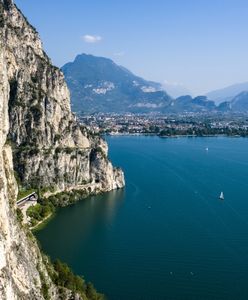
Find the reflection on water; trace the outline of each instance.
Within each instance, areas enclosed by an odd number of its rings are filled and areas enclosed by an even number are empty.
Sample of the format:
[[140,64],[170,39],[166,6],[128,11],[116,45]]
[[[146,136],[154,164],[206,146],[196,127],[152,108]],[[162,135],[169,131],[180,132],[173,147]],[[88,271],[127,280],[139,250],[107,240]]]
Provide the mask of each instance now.
[[49,222],[48,226],[40,231],[36,232],[36,235],[40,241],[45,251],[50,254],[53,259],[57,258],[50,249],[63,249],[61,259],[67,261],[74,256],[76,251],[80,257],[80,249],[85,249],[94,232],[98,232],[102,230],[110,228],[122,203],[125,196],[125,189],[120,189],[100,195],[92,196],[77,203],[69,207],[59,209],[57,212],[56,217]]
[[84,204],[84,214],[87,210],[89,211],[90,209],[91,213],[91,217],[93,217],[93,224],[95,221],[95,219],[99,220],[99,218],[103,220],[104,224],[107,221],[110,225],[113,220],[113,219],[116,215],[117,211],[125,197],[125,189],[120,189],[122,190],[115,190],[111,192],[109,192],[103,195],[93,196],[86,200]]

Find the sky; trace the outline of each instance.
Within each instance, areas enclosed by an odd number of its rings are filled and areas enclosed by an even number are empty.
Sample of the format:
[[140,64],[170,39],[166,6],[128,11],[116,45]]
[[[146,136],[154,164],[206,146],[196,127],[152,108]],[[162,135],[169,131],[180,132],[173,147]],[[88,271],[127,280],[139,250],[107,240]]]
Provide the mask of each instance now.
[[55,65],[61,67],[66,63],[73,60],[77,54],[86,53],[111,58],[117,63],[127,68],[136,74],[148,80],[183,85],[195,95],[201,94],[236,83],[248,81],[248,0],[242,0],[103,0],[72,0],[68,1],[60,0],[16,0],[15,2],[30,22],[39,31],[45,49]]

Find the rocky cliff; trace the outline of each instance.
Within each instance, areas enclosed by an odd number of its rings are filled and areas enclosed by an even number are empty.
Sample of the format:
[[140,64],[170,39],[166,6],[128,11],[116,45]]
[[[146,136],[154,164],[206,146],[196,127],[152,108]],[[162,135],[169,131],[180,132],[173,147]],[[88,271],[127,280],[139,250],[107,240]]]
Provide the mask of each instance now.
[[107,145],[102,139],[93,135],[83,127],[79,125],[76,119],[72,114],[70,108],[70,96],[63,75],[59,69],[51,65],[50,60],[44,52],[38,34],[33,27],[29,25],[21,13],[12,5],[7,4],[3,16],[4,27],[2,27],[3,62],[6,66],[9,95],[8,107],[9,113],[9,128],[8,138],[14,149],[15,163],[14,167],[24,185],[37,186],[38,182],[41,187],[52,187],[56,190],[63,190],[67,188],[80,186],[86,183],[91,183],[93,188],[106,191],[123,186],[123,173],[118,169],[113,168],[107,158]]
[[96,136],[80,125],[70,111],[70,97],[63,75],[59,69],[53,66],[42,48],[42,44],[36,31],[27,21],[11,0],[0,0],[0,299],[44,299],[44,289],[48,298],[58,299],[59,295],[57,289],[51,281],[39,250],[29,231],[20,224],[17,219],[15,203],[18,190],[15,177],[19,178],[21,185],[27,188],[31,187],[43,189],[56,193],[61,191],[86,189],[89,194],[124,187],[124,176],[121,170],[113,167],[107,156],[107,145],[101,138]]

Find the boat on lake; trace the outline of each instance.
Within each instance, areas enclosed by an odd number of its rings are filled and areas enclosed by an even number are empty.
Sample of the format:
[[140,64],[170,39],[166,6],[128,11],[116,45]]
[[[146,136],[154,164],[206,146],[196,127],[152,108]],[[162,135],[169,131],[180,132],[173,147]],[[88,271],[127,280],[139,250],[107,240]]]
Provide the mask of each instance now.
[[222,191],[219,197],[219,199],[224,200],[224,193]]

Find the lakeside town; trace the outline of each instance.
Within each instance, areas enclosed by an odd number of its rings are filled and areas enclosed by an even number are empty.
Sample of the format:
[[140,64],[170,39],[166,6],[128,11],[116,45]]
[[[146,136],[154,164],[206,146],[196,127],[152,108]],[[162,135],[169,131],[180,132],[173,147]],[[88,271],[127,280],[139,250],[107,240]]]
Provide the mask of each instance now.
[[142,134],[164,136],[204,136],[215,135],[238,136],[248,137],[248,114],[225,114],[187,113],[175,115],[131,114],[126,114],[122,115],[118,114],[101,114],[87,115],[80,115],[78,120],[96,134],[119,135],[133,135]]

